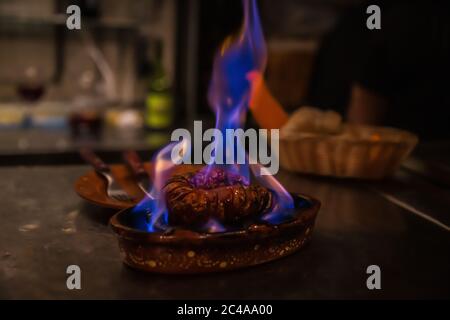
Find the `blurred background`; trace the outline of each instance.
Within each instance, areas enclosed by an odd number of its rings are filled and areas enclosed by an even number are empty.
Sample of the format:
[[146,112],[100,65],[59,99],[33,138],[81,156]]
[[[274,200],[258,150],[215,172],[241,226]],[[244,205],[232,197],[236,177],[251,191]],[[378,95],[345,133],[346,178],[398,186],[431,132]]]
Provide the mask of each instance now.
[[[0,165],[78,163],[77,150],[82,146],[91,146],[109,160],[115,160],[122,149],[132,149],[150,153],[168,142],[172,128],[190,127],[195,119],[213,122],[214,116],[205,100],[215,51],[226,36],[238,30],[242,20],[241,0],[77,0],[0,0]],[[383,117],[358,117],[357,107],[355,121],[397,126],[418,133],[422,140],[448,140],[449,117],[444,116],[450,104],[446,95],[449,43],[448,11],[442,10],[443,2],[435,5],[406,6],[404,1],[376,1],[382,8],[383,30],[367,30],[366,25],[368,2],[360,0],[262,0],[258,2],[269,53],[266,81],[273,94],[289,112],[305,104],[338,111],[345,116],[356,100],[379,105],[388,110]],[[67,30],[66,25],[66,7],[71,4],[79,4],[82,14],[81,30]]]

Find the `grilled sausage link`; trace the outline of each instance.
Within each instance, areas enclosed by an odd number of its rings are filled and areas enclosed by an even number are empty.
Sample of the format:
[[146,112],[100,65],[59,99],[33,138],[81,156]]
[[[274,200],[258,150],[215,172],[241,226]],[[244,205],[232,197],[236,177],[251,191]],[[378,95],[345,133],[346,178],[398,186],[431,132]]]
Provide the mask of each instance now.
[[206,178],[200,174],[189,173],[181,175],[175,175],[169,179],[163,189],[168,210],[169,216],[169,223],[175,225],[191,226],[206,223],[210,218],[214,218],[221,222],[230,223],[237,222],[245,218],[261,214],[270,209],[272,202],[272,193],[267,189],[257,184],[245,185],[241,179],[236,176],[226,173],[220,169],[214,169],[212,180],[210,175]]

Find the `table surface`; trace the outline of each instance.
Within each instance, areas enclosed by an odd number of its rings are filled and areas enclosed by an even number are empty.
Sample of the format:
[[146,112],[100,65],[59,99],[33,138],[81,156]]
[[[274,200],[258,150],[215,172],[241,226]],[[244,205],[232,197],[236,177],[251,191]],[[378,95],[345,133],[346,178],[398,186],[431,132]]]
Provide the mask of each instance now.
[[[33,167],[0,167],[0,188],[2,203],[0,210],[0,298],[62,298],[149,299],[190,298],[250,299],[367,298],[450,298],[450,233],[443,228],[431,223],[387,200],[382,193],[399,191],[398,196],[415,200],[415,204],[432,211],[437,210],[445,218],[450,191],[440,187],[438,197],[443,203],[433,205],[435,190],[422,181],[418,183],[406,172],[400,172],[395,180],[383,183],[375,183],[307,177],[281,171],[277,178],[291,191],[309,194],[321,200],[322,204],[311,243],[299,252],[280,260],[256,267],[224,273],[184,276],[173,276],[143,273],[124,266],[121,261],[116,239],[108,225],[109,217],[115,212],[90,205],[79,199],[72,189],[75,179],[87,170],[87,166],[37,166]],[[74,264],[81,267],[82,290],[68,290],[66,286],[66,267]],[[374,264],[381,268],[381,290],[368,290],[366,286],[366,267]],[[423,202],[418,194],[425,194]],[[426,193],[419,188],[428,188]]]

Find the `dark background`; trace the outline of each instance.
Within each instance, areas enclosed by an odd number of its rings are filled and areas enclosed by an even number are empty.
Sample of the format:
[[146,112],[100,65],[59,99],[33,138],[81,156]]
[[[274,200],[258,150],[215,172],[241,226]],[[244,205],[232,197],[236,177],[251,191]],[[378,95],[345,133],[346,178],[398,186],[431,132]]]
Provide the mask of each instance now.
[[[193,119],[201,119],[213,126],[214,116],[206,102],[206,96],[214,54],[225,37],[238,31],[242,20],[241,0],[188,0],[134,0],[125,5],[122,1],[75,1],[84,11],[82,31],[69,31],[65,26],[67,0],[5,1],[0,5],[0,165],[16,164],[81,162],[76,152],[80,146],[90,146],[111,160],[119,161],[118,152],[126,148],[136,149],[148,158],[152,152],[166,143],[172,128],[191,127]],[[312,1],[281,0],[277,1],[259,0],[258,4],[269,53],[266,81],[273,94],[289,113],[304,105],[336,110],[346,117],[353,85],[359,84],[387,100],[387,110],[376,124],[406,129],[418,134],[421,141],[448,141],[450,126],[448,89],[450,27],[449,6],[446,1],[389,1],[331,0]],[[122,112],[131,110],[138,117],[144,117],[149,80],[154,73],[155,51],[159,44],[162,49],[162,63],[171,85],[170,94],[174,102],[172,123],[166,130],[156,130],[135,124],[124,129],[117,125],[117,119],[125,118]],[[102,107],[99,113],[100,132],[87,140],[73,136],[69,119],[82,92],[80,83],[84,76],[94,74],[92,86]],[[39,81],[46,90],[31,110],[48,118],[57,112],[62,123],[56,128],[43,125],[24,128],[23,123],[10,123],[10,119],[26,105],[17,88],[27,80],[25,73],[30,67],[37,69]],[[94,44],[103,55],[116,77],[116,96],[112,98],[107,94],[101,72],[88,54],[83,37],[85,30],[91,32]],[[368,4],[378,4],[381,9],[382,30],[367,30],[366,25]],[[250,116],[247,126],[257,126]]]

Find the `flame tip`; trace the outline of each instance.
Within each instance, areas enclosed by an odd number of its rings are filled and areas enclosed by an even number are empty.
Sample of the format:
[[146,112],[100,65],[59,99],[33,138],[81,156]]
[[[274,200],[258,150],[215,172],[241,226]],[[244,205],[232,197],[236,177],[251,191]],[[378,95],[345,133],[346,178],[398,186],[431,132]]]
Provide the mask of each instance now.
[[[252,82],[264,73],[267,59],[267,52],[263,33],[260,22],[256,0],[243,0],[244,18],[240,33],[226,37],[219,48],[214,60],[212,76],[208,94],[209,102],[216,114],[216,129],[224,133],[229,129],[236,129],[243,128],[248,107]],[[161,192],[165,182],[177,164],[171,157],[174,148],[178,148],[178,155],[181,159],[186,152],[190,152],[190,146],[184,145],[188,142],[183,139],[182,144],[171,143],[158,152],[154,159],[153,175],[154,179],[153,187],[150,193],[152,198],[142,202],[142,206],[151,211],[150,220],[146,225],[148,232],[155,232],[168,227],[168,214],[165,202],[164,196]],[[256,178],[261,184],[274,191],[277,196],[277,206],[271,213],[276,214],[279,210],[288,208],[291,202],[289,194],[274,177],[261,176]],[[233,174],[237,174],[250,184],[250,170],[247,158],[244,165],[234,164],[226,164],[226,170]],[[218,221],[211,219],[205,227],[208,232],[221,232],[226,231],[225,227]],[[227,154],[235,151],[227,149],[226,144],[220,152]],[[245,147],[238,143],[235,147],[245,151]],[[214,164],[209,164],[206,171],[208,173]],[[215,158],[218,151],[216,149],[213,157]],[[236,152],[232,157],[236,158]],[[135,208],[140,208],[140,204]]]

